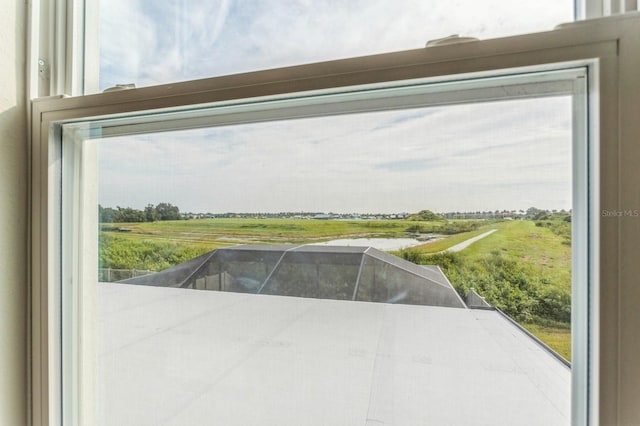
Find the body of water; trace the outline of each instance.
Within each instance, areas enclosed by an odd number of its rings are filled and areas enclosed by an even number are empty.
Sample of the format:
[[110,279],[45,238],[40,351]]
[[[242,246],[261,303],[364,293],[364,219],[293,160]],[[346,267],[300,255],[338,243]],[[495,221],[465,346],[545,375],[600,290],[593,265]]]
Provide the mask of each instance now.
[[313,245],[345,246],[356,246],[373,247],[380,250],[387,251],[401,250],[402,249],[424,244],[428,241],[422,241],[411,238],[355,238],[351,239],[339,239],[318,243],[313,243]]

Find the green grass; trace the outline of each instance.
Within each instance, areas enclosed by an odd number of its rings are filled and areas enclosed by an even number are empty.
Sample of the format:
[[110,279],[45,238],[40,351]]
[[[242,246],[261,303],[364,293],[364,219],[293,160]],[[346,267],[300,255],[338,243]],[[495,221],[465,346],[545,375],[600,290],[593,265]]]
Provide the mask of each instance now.
[[113,235],[101,233],[99,251],[99,268],[133,269],[159,271],[189,260],[200,255],[212,250],[209,246],[205,245],[182,243],[167,240],[136,238],[129,235]]
[[407,222],[401,220],[367,221],[312,220],[304,219],[259,219],[232,218],[228,219],[207,219],[117,224],[109,224],[104,226],[113,227],[126,227],[132,231],[126,234],[134,238],[143,235],[147,238],[168,239],[175,241],[180,241],[198,243],[215,243],[221,245],[262,242],[279,243],[285,242],[299,243],[328,240],[336,238],[353,237],[373,237],[378,236],[385,237],[404,236],[408,226]]
[[468,259],[478,261],[492,254],[499,253],[515,259],[522,263],[530,266],[532,273],[536,275],[542,283],[562,290],[571,291],[571,247],[564,243],[562,238],[555,234],[548,228],[536,226],[533,221],[505,221],[494,226],[498,231],[474,243],[462,252]]
[[522,324],[526,329],[537,337],[559,354],[567,360],[571,362],[571,332],[570,328],[562,327],[548,327],[536,324]]
[[424,256],[439,252],[463,241],[486,232],[491,229],[497,229],[497,231],[474,243],[458,254],[462,259],[477,263],[481,263],[489,258],[499,256],[514,260],[528,268],[530,274],[543,284],[563,290],[570,291],[571,285],[571,247],[564,242],[564,238],[557,235],[549,228],[536,226],[533,221],[520,220],[493,223],[482,226],[474,231],[453,235],[437,241],[405,250]]
[[[409,224],[403,220],[357,221],[318,220],[300,219],[264,219],[226,218],[218,219],[186,220],[133,223],[103,224],[100,234],[100,264],[101,268],[160,270],[170,267],[196,256],[219,248],[241,244],[300,244],[349,237],[404,237]],[[425,227],[436,226],[426,222],[420,222]],[[113,229],[126,228],[127,232],[118,232]]]
[[452,235],[436,240],[427,243],[423,245],[412,248],[413,250],[417,250],[423,253],[434,253],[442,251],[462,242],[488,231],[494,228],[494,224],[488,224],[480,227],[476,230]]
[[[492,228],[487,223],[477,228],[481,222],[464,220],[452,221],[361,220],[268,219],[226,218],[218,219],[208,219],[108,224],[103,224],[103,234],[115,235],[132,240],[171,241],[212,250],[216,248],[239,244],[300,244],[326,241],[339,238],[369,238],[380,237],[384,238],[405,237],[418,234],[447,232],[452,234],[443,239],[423,245],[424,252],[440,251]],[[130,232],[116,232],[109,229],[126,228]],[[458,232],[474,229],[467,232]]]

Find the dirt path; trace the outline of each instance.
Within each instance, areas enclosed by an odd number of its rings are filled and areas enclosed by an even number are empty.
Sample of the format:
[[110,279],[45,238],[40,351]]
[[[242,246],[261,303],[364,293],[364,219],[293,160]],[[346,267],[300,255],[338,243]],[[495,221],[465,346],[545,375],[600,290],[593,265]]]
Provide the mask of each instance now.
[[497,229],[493,229],[489,231],[475,237],[470,238],[441,252],[458,252],[466,248],[470,245],[479,240],[497,231]]

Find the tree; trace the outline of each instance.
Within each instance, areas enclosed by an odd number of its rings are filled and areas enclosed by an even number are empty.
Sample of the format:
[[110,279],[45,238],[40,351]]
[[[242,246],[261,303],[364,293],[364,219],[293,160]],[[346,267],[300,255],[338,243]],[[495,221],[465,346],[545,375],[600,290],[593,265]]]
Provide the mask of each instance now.
[[413,214],[409,215],[407,218],[408,220],[417,221],[428,221],[441,220],[444,218],[440,215],[432,212],[433,211],[427,210],[421,210],[420,212]]
[[155,209],[157,220],[180,220],[180,212],[178,207],[173,205],[169,203],[159,203]]
[[156,206],[149,204],[145,207],[144,211],[135,209],[128,207],[124,208],[119,206],[115,209],[111,208],[104,208],[99,204],[99,219],[100,223],[120,223],[143,222],[153,222],[159,220],[177,220],[181,219],[179,208],[169,203],[161,203]]
[[122,223],[141,222],[145,222],[145,215],[142,211],[127,207],[128,208],[123,208],[118,206],[115,214],[115,218],[114,222]]
[[537,220],[542,220],[546,218],[548,216],[549,212],[546,210],[539,209],[534,207],[531,207],[527,209],[526,214],[527,218]]
[[156,210],[156,209],[153,204],[148,204],[145,208],[145,221],[148,222],[153,222],[157,220],[158,216]]
[[108,207],[104,208],[100,205],[98,206],[99,214],[99,222],[102,223],[112,223],[115,221],[116,215],[116,211],[112,208]]

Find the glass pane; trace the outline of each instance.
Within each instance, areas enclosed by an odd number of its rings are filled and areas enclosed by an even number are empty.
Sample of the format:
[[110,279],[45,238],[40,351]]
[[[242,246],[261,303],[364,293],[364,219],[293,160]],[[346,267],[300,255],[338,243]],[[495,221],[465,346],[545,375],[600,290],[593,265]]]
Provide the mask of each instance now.
[[[100,246],[98,294],[97,417],[101,424],[289,424],[569,424],[571,387],[570,356],[573,97],[566,95],[430,107],[423,107],[230,125],[206,128],[98,138],[96,155]],[[466,401],[475,409],[459,410],[459,401]],[[562,356],[531,337],[525,327]],[[117,283],[106,282],[108,276],[120,278]]]
[[305,0],[275,1],[237,1],[177,0],[173,1],[111,0],[100,2],[100,91],[118,84],[134,83],[137,87],[315,62],[402,50],[423,48],[428,40],[439,39],[454,34],[485,39],[532,32],[552,30],[557,24],[573,21],[573,0],[547,0],[541,1],[461,0],[455,1],[433,0],[366,0],[309,2]]
[[436,306],[461,307],[465,306],[456,293],[451,291],[451,286],[445,277],[436,266],[425,266],[417,267],[411,263],[400,262],[391,256],[386,256],[382,253],[374,253],[365,257],[356,300],[377,302],[411,304],[427,306]]
[[345,300],[352,300],[362,256],[361,254],[299,251],[294,251],[286,254],[274,275],[265,283],[264,294],[272,294],[289,296]]
[[[282,255],[278,250],[266,250],[262,247],[255,249],[243,246],[234,248],[207,253],[194,259],[164,270],[160,273],[147,274],[140,277],[127,277],[113,281],[122,281],[130,284],[186,288],[208,290],[228,291],[248,293],[257,293],[263,283],[270,275]],[[128,270],[110,270],[111,275],[115,272],[126,273]],[[105,276],[104,267],[99,275]]]

